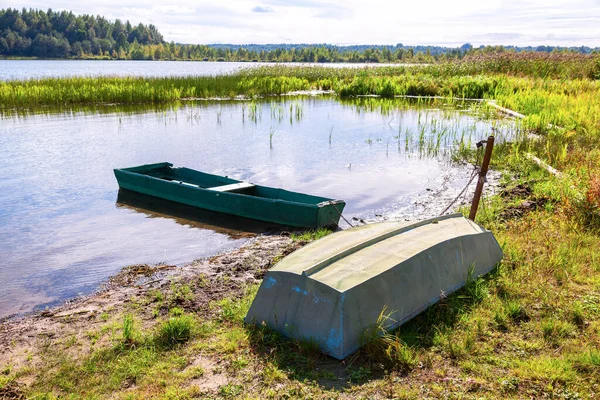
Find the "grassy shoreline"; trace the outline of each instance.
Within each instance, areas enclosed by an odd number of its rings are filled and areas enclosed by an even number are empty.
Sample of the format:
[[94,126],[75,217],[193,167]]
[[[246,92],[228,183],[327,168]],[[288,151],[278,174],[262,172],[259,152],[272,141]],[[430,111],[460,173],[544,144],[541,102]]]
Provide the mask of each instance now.
[[[259,279],[269,265],[293,248],[294,238],[283,239],[268,250],[254,249],[232,263],[230,258],[214,259],[210,267],[221,272],[213,279],[200,268],[187,277],[146,291],[124,287],[122,307],[99,306],[93,315],[72,313],[55,320],[50,330],[30,340],[11,324],[0,327],[6,348],[15,357],[0,364],[0,392],[22,396],[89,398],[369,398],[596,398],[600,393],[600,155],[600,86],[581,65],[566,61],[512,60],[508,66],[497,60],[472,65],[433,66],[414,71],[395,67],[366,71],[326,71],[318,69],[274,69],[204,81],[194,86],[206,90],[258,95],[288,88],[322,85],[349,96],[368,93],[390,96],[415,87],[441,95],[468,93],[496,99],[499,104],[526,115],[522,126],[538,136],[496,146],[491,167],[504,171],[504,192],[483,201],[476,221],[494,232],[506,256],[494,272],[440,302],[394,332],[394,341],[376,341],[350,360],[336,362],[315,352],[309,344],[286,340],[270,331],[244,326],[242,319],[257,289],[253,280],[237,279],[247,273]],[[530,152],[563,172],[563,177],[552,176],[526,158]],[[170,88],[166,80],[159,85],[166,94],[187,88]],[[144,87],[147,82],[134,80],[133,87]],[[171,335],[177,326],[184,335]]]

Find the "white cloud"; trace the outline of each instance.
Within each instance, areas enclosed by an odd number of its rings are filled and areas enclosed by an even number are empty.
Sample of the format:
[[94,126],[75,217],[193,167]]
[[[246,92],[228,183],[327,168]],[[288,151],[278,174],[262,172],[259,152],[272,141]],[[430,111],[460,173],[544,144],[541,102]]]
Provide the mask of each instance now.
[[271,7],[267,6],[262,6],[258,5],[251,9],[252,12],[259,13],[269,13],[273,12],[273,9]]
[[492,0],[487,1],[473,0],[392,2],[385,0],[334,0],[322,1],[310,0],[231,0],[217,4],[207,0],[173,0],[168,4],[155,0],[148,0],[143,3],[126,0],[92,0],[76,3],[65,0],[0,0],[0,8],[13,7],[67,9],[79,13],[99,14],[111,19],[130,20],[131,24],[154,23],[167,40],[188,43],[279,43],[283,41],[296,43],[371,44],[389,44],[402,43],[406,45],[425,44],[456,45],[469,42],[476,46],[481,44],[548,45],[579,45],[600,46],[600,2],[596,0],[546,0],[542,1]]

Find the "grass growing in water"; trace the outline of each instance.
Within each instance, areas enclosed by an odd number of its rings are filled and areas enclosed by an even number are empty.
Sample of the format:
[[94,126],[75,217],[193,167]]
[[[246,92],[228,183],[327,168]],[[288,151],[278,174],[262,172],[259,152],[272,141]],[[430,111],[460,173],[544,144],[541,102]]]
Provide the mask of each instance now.
[[[196,76],[161,78],[105,77],[46,78],[36,80],[0,82],[0,104],[4,108],[33,108],[43,106],[67,106],[89,104],[130,104],[171,102],[183,99],[198,98],[233,98],[240,95],[249,97],[288,93],[292,91],[315,89],[334,90],[342,97],[373,94],[388,97],[403,95],[415,95],[474,98],[497,98],[499,93],[515,89],[520,91],[531,86],[531,82],[518,78],[510,78],[507,74],[519,74],[510,65],[522,65],[521,60],[505,60],[499,56],[498,63],[506,66],[491,68],[489,60],[483,63],[479,58],[459,63],[441,64],[423,68],[388,67],[366,69],[303,67],[269,67],[252,69],[229,75],[209,77]],[[573,79],[582,82],[583,77],[590,75],[590,66],[600,65],[596,60],[588,57],[588,63],[579,65],[580,72],[576,72],[578,59],[573,61],[571,69],[563,69],[561,78]],[[537,59],[531,62],[541,66],[525,70],[533,79],[545,80],[549,74],[543,72],[546,64],[552,66],[552,61]],[[297,120],[302,117],[302,108],[290,109],[290,121],[294,115]]]

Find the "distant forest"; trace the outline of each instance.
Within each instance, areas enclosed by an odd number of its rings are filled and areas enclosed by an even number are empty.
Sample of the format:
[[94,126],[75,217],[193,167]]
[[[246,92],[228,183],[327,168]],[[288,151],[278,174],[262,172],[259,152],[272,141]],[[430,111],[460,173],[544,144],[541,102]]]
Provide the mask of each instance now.
[[154,25],[132,25],[128,20],[124,23],[118,19],[112,22],[100,16],[76,15],[68,11],[21,9],[0,9],[0,57],[66,58],[81,59],[185,60],[224,61],[322,62],[407,62],[432,62],[463,58],[466,54],[511,51],[562,52],[597,53],[599,48],[540,46],[536,47],[490,46],[473,47],[468,43],[458,47],[388,45],[384,46],[364,45],[345,46],[305,44],[285,44],[247,45],[221,44],[203,45],[167,43]]

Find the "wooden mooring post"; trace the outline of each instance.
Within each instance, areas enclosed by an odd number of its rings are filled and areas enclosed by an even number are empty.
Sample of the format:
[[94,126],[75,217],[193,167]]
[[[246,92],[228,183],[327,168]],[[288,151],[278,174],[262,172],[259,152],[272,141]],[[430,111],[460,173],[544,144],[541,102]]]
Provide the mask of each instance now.
[[494,142],[494,136],[490,135],[485,142],[485,153],[481,168],[479,174],[479,176],[470,211],[469,218],[470,220],[474,221],[476,216],[480,199],[488,170],[493,148]]

